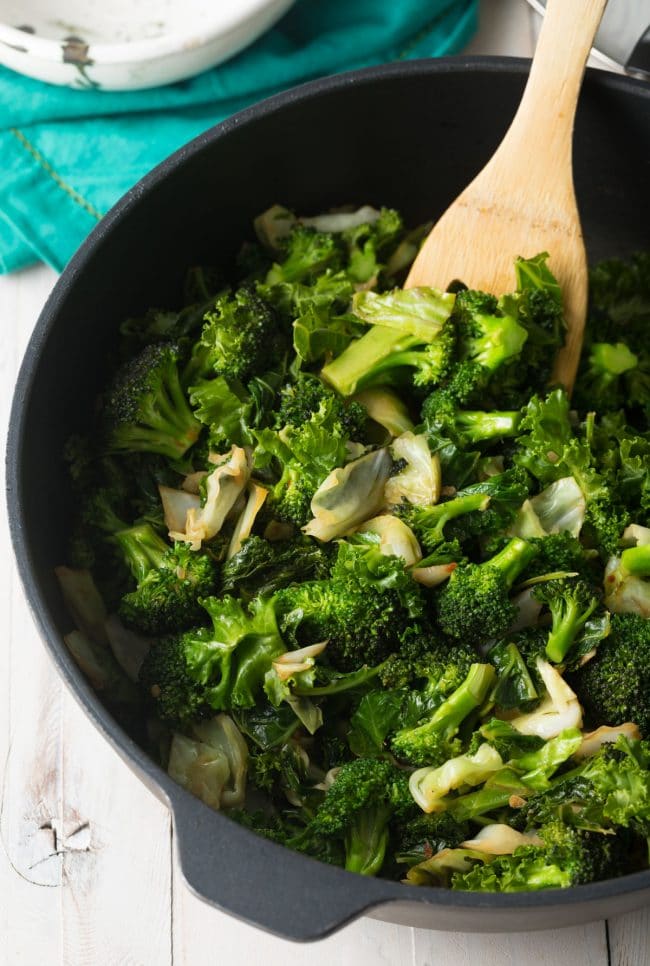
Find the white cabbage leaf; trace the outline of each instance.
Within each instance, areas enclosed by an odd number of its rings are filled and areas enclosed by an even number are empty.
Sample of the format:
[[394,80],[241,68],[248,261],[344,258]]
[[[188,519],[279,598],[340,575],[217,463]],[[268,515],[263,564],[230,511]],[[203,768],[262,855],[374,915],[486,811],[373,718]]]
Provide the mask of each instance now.
[[381,508],[384,498],[384,488],[390,471],[391,459],[386,449],[379,449],[331,472],[316,491],[311,503],[313,518],[303,529],[305,533],[326,542],[344,535],[372,516]]
[[193,738],[176,733],[172,737],[168,768],[170,777],[215,810],[244,805],[248,754],[248,750],[245,739],[231,718],[223,713],[212,719],[193,726]]
[[412,504],[428,506],[437,503],[440,497],[441,483],[441,470],[439,456],[430,452],[426,437],[407,431],[393,441],[390,448],[395,460],[405,460],[407,465],[401,472],[389,478],[385,487],[385,497],[387,505],[395,505],[405,501]]

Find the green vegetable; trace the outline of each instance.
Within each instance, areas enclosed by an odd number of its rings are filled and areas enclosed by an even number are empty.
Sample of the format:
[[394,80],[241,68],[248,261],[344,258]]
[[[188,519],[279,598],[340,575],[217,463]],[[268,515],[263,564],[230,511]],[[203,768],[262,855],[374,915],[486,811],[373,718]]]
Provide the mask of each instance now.
[[243,243],[229,277],[204,265],[189,270],[178,308],[154,308],[121,324],[115,374],[62,455],[70,474],[69,564],[55,570],[73,630],[65,635],[69,651],[100,697],[180,785],[268,840],[350,871],[439,888],[504,892],[569,887],[650,867],[650,300],[650,252],[593,268],[584,352],[572,399],[552,381],[556,353],[565,340],[562,295],[546,254],[514,259],[514,289],[497,297],[449,279],[447,290],[400,287],[429,226],[406,228],[397,210],[366,206],[304,216],[274,204],[253,223],[257,241]]

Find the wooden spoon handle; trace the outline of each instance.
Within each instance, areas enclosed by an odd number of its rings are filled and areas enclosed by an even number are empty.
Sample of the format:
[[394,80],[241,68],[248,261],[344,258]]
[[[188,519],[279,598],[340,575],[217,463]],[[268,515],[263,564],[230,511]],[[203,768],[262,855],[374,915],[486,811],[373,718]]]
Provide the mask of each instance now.
[[[520,166],[525,156],[532,165],[531,175],[538,167],[547,166],[550,158],[555,169],[572,162],[572,132],[579,93],[587,59],[608,0],[548,0],[531,70],[521,102],[505,139],[509,156]],[[543,132],[544,145],[540,145],[539,132]]]

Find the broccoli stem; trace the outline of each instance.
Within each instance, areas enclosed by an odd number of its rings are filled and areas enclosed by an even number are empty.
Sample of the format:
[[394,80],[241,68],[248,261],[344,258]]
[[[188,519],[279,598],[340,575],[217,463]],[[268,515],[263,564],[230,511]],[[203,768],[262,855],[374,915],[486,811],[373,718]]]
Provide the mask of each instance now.
[[511,587],[516,579],[538,552],[537,548],[521,538],[515,537],[496,555],[480,566],[486,566],[500,571],[509,587]]
[[513,795],[525,796],[530,791],[516,772],[510,768],[506,768],[490,778],[490,787],[485,787],[450,800],[447,809],[458,822],[468,821],[507,806]]
[[431,531],[431,535],[442,541],[444,537],[444,529],[447,523],[455,518],[471,512],[485,510],[490,501],[490,496],[483,493],[473,493],[457,497],[430,507],[417,508],[417,512],[413,516],[417,527]]
[[597,606],[597,601],[594,597],[585,609],[585,602],[575,597],[560,600],[556,606],[551,605],[551,611],[553,618],[553,624],[546,646],[546,654],[550,660],[556,663],[561,663],[569,651],[577,635]]
[[412,742],[418,743],[429,735],[438,734],[447,737],[453,737],[466,717],[483,703],[495,678],[495,670],[491,664],[472,664],[465,680],[436,710],[428,721],[414,728],[402,730],[396,735],[394,745],[397,750],[407,751]]
[[620,570],[624,576],[634,576],[643,577],[650,576],[650,544],[625,549],[621,555],[620,562]]
[[394,354],[402,353],[422,343],[422,338],[382,325],[373,325],[371,329],[360,338],[352,342],[344,352],[323,368],[322,377],[344,396],[350,396],[370,380]]
[[137,582],[142,581],[149,571],[159,568],[163,565],[163,559],[169,548],[165,542],[149,524],[141,524],[117,532],[114,537],[122,552],[125,560]]
[[341,674],[334,677],[332,681],[324,685],[308,686],[295,685],[292,690],[296,696],[317,697],[338,694],[361,687],[374,678],[381,672],[385,663],[370,667],[364,666],[355,671]]
[[471,411],[458,411],[455,416],[455,425],[471,443],[517,435],[522,416],[519,411],[500,411],[493,412]]
[[379,873],[382,867],[389,838],[388,823],[392,813],[391,807],[383,804],[362,809],[347,832],[345,840],[345,847],[346,857],[345,866],[346,870],[356,872],[363,875],[373,876]]

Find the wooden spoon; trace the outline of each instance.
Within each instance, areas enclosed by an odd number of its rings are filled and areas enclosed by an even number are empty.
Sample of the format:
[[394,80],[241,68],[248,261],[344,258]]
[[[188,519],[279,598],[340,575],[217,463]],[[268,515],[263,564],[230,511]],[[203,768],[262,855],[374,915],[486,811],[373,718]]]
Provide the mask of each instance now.
[[566,343],[556,359],[553,380],[572,390],[580,355],[587,305],[587,262],[572,177],[572,134],[578,97],[586,63],[607,0],[549,0],[524,94],[510,127],[490,161],[440,218],[423,244],[406,281],[406,287],[429,285],[444,289],[452,279],[461,279],[469,286],[499,295],[514,289],[514,256],[531,257],[542,251],[550,252],[549,266],[562,286],[567,327]]

